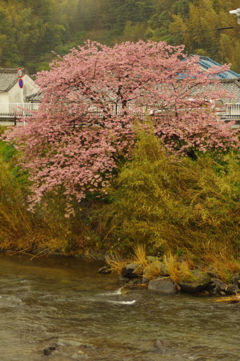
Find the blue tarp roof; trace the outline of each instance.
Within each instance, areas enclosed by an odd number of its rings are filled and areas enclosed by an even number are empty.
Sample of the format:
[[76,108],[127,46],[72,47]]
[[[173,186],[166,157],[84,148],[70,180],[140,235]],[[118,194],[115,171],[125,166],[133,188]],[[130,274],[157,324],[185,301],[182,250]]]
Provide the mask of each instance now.
[[[221,64],[220,64],[208,57],[204,56],[200,56],[200,64],[203,68],[208,69],[215,65],[216,66],[221,66]],[[223,73],[218,74],[218,77],[224,79],[231,79],[240,78],[240,74],[237,73],[231,70],[229,70]]]

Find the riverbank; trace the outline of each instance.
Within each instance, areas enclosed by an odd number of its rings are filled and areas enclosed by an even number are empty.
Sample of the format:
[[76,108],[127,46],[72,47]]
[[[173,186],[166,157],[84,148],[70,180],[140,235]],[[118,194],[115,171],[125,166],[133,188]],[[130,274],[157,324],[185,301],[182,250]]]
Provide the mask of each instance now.
[[[222,155],[221,159],[215,154],[199,154],[196,160],[185,158],[179,159],[168,154],[157,138],[150,134],[141,134],[135,148],[131,161],[123,160],[107,188],[96,193],[89,192],[81,202],[73,201],[74,214],[66,218],[66,199],[64,190],[47,194],[35,208],[33,212],[29,210],[29,191],[30,183],[27,173],[22,171],[17,164],[17,154],[14,148],[3,143],[0,144],[4,149],[0,167],[0,250],[33,254],[55,254],[96,259],[104,259],[108,257],[116,260],[116,267],[123,262],[134,263],[137,256],[139,264],[148,262],[139,258],[156,257],[162,262],[170,257],[177,261],[182,257],[185,261],[182,266],[174,266],[171,278],[175,283],[181,273],[209,267],[219,279],[230,284],[233,276],[240,272],[239,226],[240,222],[240,189],[239,185],[240,173],[239,158],[233,153]],[[136,245],[144,248],[144,255],[134,253]],[[157,264],[150,271],[162,275]]]
[[104,275],[113,274],[118,282],[123,285],[125,290],[145,289],[165,295],[172,295],[182,292],[200,296],[223,297],[232,296],[240,294],[240,263],[232,260],[230,273],[229,259],[227,265],[222,264],[220,269],[218,263],[208,263],[204,260],[199,259],[194,261],[187,256],[182,255],[180,256],[174,255],[170,252],[163,256],[149,256],[144,246],[139,245],[133,249],[132,254],[122,255],[118,255],[110,250],[104,250],[88,249],[87,251],[81,250],[69,253],[57,251],[50,253],[48,249],[44,249],[33,252],[17,251],[10,250],[2,252],[10,255],[17,254],[27,254],[31,259],[54,256],[68,260],[69,259],[96,261],[106,264],[97,271]]
[[[138,246],[135,250],[135,257],[131,262],[114,257],[106,256],[106,261],[107,265],[99,270],[100,273],[107,274],[116,271],[119,275],[119,281],[125,285],[125,289],[137,289],[146,288],[147,290],[166,295],[172,295],[181,292],[202,296],[220,296],[225,297],[240,294],[240,265],[236,265],[236,271],[228,280],[220,278],[217,270],[203,262],[195,264],[187,258],[182,256],[175,256],[171,255],[160,257],[147,256],[143,247]],[[240,300],[237,296],[236,303]]]

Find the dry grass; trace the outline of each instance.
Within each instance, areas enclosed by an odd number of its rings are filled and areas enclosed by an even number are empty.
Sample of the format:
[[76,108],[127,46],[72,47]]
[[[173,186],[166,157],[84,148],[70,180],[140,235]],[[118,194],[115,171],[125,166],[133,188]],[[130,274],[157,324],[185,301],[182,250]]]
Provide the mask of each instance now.
[[144,268],[148,263],[146,252],[146,246],[141,244],[139,244],[133,247],[134,254],[133,261],[134,262],[138,264]]
[[34,228],[35,228],[32,214],[27,211],[27,205],[21,188],[15,178],[11,173],[7,164],[0,160],[0,248],[2,249],[11,248],[15,240],[19,240],[19,242],[27,241],[23,248],[29,248],[28,241],[26,240],[32,240],[34,237]]
[[179,263],[176,256],[174,256],[170,253],[168,256],[164,255],[163,259],[163,263],[164,263],[168,271],[170,277],[173,281],[173,282],[177,284],[181,276],[181,272],[179,269]]
[[110,267],[111,271],[116,273],[121,274],[122,269],[128,264],[133,263],[138,265],[134,272],[140,276],[143,274],[143,270],[146,269],[147,271],[145,274],[148,279],[151,279],[161,274],[161,270],[160,263],[159,261],[151,262],[147,260],[146,249],[144,245],[139,244],[133,247],[133,252],[134,252],[133,256],[129,258],[124,260],[120,256],[116,254],[109,256],[109,255],[105,257],[105,260],[108,266]]
[[146,253],[146,249],[144,245],[139,244],[133,247],[134,256],[126,260],[123,260],[120,256],[116,254],[109,256],[109,255],[105,257],[105,260],[112,272],[117,272],[115,273],[121,274],[122,269],[128,264],[131,263],[137,264],[138,266],[135,271],[136,274],[141,275],[143,271],[143,270],[148,264]]
[[135,271],[136,274],[140,275],[143,273],[143,269],[148,265],[148,262],[146,253],[146,249],[145,245],[139,244],[137,244],[137,245],[133,247],[134,255],[132,259],[129,261],[132,263],[138,264],[138,266]]
[[128,263],[127,261],[122,259],[117,255],[116,254],[114,255],[109,255],[105,256],[105,261],[109,267],[111,271],[120,275],[122,270],[127,264]]
[[48,208],[40,207],[36,210],[36,215],[27,210],[28,206],[26,189],[22,186],[12,174],[9,164],[0,160],[0,250],[12,250],[22,252],[42,252],[51,253],[57,251],[67,253],[78,248],[82,248],[86,242],[84,238],[87,238],[84,233],[86,230],[79,219],[73,226],[72,220],[64,218],[64,205],[60,197],[52,202]]
[[168,255],[164,255],[163,261],[165,265],[166,266],[170,277],[176,285],[179,282],[180,278],[191,277],[191,273],[190,271],[188,262],[184,261],[183,262],[179,262],[177,256],[173,256],[170,252]]
[[149,280],[151,280],[155,278],[160,276],[162,273],[161,264],[159,260],[155,260],[147,265],[144,271],[144,276]]
[[204,257],[206,264],[211,267],[218,276],[220,279],[225,280],[229,282],[231,282],[232,275],[233,275],[240,272],[240,264],[239,259],[235,259],[232,254],[231,249],[227,251],[228,250],[221,251],[221,247],[219,247],[218,252],[205,254]]
[[[135,271],[140,277],[144,272],[144,276],[149,280],[156,278],[162,274],[162,262],[156,258],[151,261],[148,260],[146,256],[146,251],[144,245],[138,245],[134,247],[134,254],[132,258],[126,259],[124,260],[118,255],[105,256],[105,260],[112,272],[120,274],[122,270],[126,265],[130,263],[134,263],[139,265]],[[173,256],[170,252],[168,255],[164,255],[163,259],[163,263],[166,267],[168,273],[171,279],[177,284],[181,277],[187,277],[191,276],[189,265],[193,266],[192,261],[188,262],[187,261],[179,262],[177,256]]]
[[213,302],[222,303],[239,303],[240,301],[240,296],[238,295],[233,295],[231,296],[230,296],[218,298],[214,300],[213,301]]

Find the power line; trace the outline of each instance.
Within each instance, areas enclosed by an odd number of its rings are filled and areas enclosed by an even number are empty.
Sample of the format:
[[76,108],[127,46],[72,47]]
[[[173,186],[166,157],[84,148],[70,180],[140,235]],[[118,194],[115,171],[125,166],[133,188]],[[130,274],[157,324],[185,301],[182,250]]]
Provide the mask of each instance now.
[[236,27],[231,26],[229,27],[225,27],[217,28],[217,30],[224,30],[236,28]]

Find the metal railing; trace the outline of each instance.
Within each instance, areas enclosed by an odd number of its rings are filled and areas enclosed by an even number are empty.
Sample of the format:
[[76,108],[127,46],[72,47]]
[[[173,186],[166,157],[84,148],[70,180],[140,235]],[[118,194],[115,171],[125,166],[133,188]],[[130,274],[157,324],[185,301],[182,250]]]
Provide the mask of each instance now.
[[0,103],[0,117],[2,116],[11,117],[16,116],[31,115],[31,111],[37,110],[39,105],[39,103]]
[[[40,103],[0,103],[0,116],[1,124],[3,119],[10,118],[15,119],[16,123],[16,118],[20,118],[23,116],[31,116],[33,111],[37,111]],[[220,120],[225,121],[229,121],[234,120],[239,128],[240,122],[240,103],[227,103],[223,109],[216,110]],[[166,116],[168,112],[157,112],[154,116],[161,118]],[[94,113],[101,118],[102,114],[95,109],[95,111],[91,110],[91,113]],[[139,117],[145,117],[147,113],[143,112],[136,115]],[[115,113],[115,110],[112,112]]]
[[234,117],[239,118],[240,118],[240,103],[229,103],[231,104],[226,104],[226,107],[224,111],[223,110],[223,115],[226,116]]

